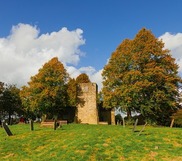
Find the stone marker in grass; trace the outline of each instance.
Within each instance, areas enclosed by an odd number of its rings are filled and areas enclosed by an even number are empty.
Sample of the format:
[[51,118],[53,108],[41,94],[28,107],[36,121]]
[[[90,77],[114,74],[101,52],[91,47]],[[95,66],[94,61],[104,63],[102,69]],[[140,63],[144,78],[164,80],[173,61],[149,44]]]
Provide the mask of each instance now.
[[145,128],[147,124],[147,121],[139,133],[138,136],[142,133]]
[[174,117],[171,121],[170,128],[172,128],[174,124]]
[[138,119],[136,119],[133,129],[133,132],[135,132],[136,127],[138,123]]
[[123,121],[123,127],[125,127],[125,122],[124,117],[122,117]]
[[34,120],[30,120],[30,130],[33,131],[34,130],[33,121]]
[[9,128],[6,124],[7,123],[3,122],[2,125],[8,136],[12,136],[13,135]]

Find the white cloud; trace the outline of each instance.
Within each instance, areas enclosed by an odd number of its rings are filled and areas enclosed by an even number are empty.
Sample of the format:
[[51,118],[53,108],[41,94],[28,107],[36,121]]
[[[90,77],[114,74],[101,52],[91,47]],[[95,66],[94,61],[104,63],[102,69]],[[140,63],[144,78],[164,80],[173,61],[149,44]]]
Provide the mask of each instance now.
[[88,73],[86,74],[91,75],[96,71],[95,68],[94,68],[90,66],[86,67],[82,67],[78,70],[83,73]]
[[168,50],[172,50],[171,51],[172,56],[176,59],[176,62],[179,66],[179,72],[182,73],[182,33],[172,34],[168,32],[166,32],[166,33],[159,37],[159,39],[163,39],[162,40],[165,44],[165,48],[170,49]]
[[82,67],[78,69],[74,66],[80,62],[80,58],[84,53],[78,48],[86,43],[82,36],[83,32],[80,28],[72,31],[70,31],[66,28],[62,28],[57,32],[53,32],[40,35],[40,30],[36,26],[32,26],[28,24],[21,24],[21,23],[16,26],[13,26],[10,35],[6,37],[0,38],[0,81],[12,84],[17,84],[19,87],[26,84],[30,79],[31,76],[35,75],[42,66],[44,64],[53,57],[57,56],[64,65],[68,72],[72,78],[76,78],[80,73],[85,73],[89,76],[91,81],[98,83],[99,89],[102,87],[102,83],[101,71],[97,72],[94,68],[90,66],[86,67]]
[[102,87],[102,74],[101,76],[102,70],[96,71],[95,68],[94,68],[90,66],[88,67],[83,67],[79,69],[80,72],[85,73],[88,75],[91,81],[92,82],[97,83],[99,91]]
[[[4,38],[0,38],[0,81],[15,84],[19,86],[24,85],[28,82],[31,76],[35,75],[38,71],[38,69],[42,67],[42,65],[53,57],[57,56],[62,63],[66,64],[70,64],[75,65],[79,63],[80,57],[84,54],[80,51],[79,47],[86,43],[82,36],[83,31],[81,29],[77,29],[70,32],[67,28],[63,28],[57,32],[55,32],[39,35],[40,33],[39,29],[35,26],[33,26],[26,24],[18,24],[17,26],[13,26],[11,32],[9,36]],[[75,68],[73,67],[69,67],[70,70]]]
[[94,68],[90,66],[86,67],[82,67],[78,69],[72,66],[67,66],[66,68],[68,72],[72,78],[75,78],[82,73],[86,73],[89,77],[91,81],[91,82],[96,83],[97,83],[98,87],[99,92],[100,91],[102,87],[102,74],[101,76],[102,70],[96,71],[95,68]]
[[102,84],[103,79],[102,78],[102,74],[101,76],[103,69],[102,69],[98,71],[93,73],[90,77],[90,78],[92,82],[96,82],[98,86],[98,90],[100,91],[101,90],[103,85]]

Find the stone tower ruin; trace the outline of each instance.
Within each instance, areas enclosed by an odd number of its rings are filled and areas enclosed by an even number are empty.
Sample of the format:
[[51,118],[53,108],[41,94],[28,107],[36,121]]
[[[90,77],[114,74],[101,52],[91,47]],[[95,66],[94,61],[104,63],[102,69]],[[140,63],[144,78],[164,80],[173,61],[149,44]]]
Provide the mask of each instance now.
[[115,113],[114,109],[102,109],[97,107],[97,95],[98,91],[97,84],[95,83],[80,83],[77,87],[77,98],[78,103],[75,115],[76,121],[77,123],[90,124],[110,124],[114,125],[115,123]]
[[77,90],[78,106],[77,105],[76,118],[78,123],[93,124],[97,124],[99,123],[99,119],[97,105],[97,84],[95,83],[82,83],[78,85]]

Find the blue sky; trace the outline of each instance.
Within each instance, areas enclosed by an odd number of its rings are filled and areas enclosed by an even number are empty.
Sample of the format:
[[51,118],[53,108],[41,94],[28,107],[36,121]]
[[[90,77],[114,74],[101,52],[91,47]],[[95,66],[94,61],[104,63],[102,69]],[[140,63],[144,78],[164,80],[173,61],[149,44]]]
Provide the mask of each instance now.
[[[21,85],[23,85],[31,75],[36,73],[37,68],[42,66],[46,60],[52,56],[56,56],[56,54],[49,55],[41,59],[41,55],[37,57],[37,65],[31,64],[37,67],[31,70],[31,65],[27,67],[27,71],[35,71],[28,73],[22,70],[14,69],[18,66],[22,68],[23,64],[20,63],[19,60],[23,61],[22,52],[20,58],[14,61],[8,63],[9,60],[19,56],[18,51],[25,52],[32,47],[37,52],[46,54],[44,50],[54,51],[54,45],[47,48],[43,41],[37,39],[43,35],[45,37],[55,32],[60,38],[51,38],[51,42],[63,40],[73,42],[70,50],[69,45],[63,45],[68,47],[68,51],[77,52],[78,57],[72,53],[64,60],[62,60],[71,72],[74,77],[81,72],[88,72],[92,80],[101,85],[101,81],[100,74],[102,69],[106,63],[111,54],[124,39],[128,38],[132,39],[142,27],[152,30],[153,34],[157,37],[163,38],[166,43],[166,47],[174,51],[174,57],[178,59],[178,63],[180,64],[181,58],[180,53],[182,50],[182,35],[182,23],[181,19],[182,13],[182,0],[51,0],[0,0],[0,56],[4,59],[0,61],[0,68],[8,68],[5,75],[5,70],[0,70],[0,80]],[[30,34],[35,34],[33,40],[36,39],[39,45],[32,46],[28,46],[27,49],[20,49],[15,50],[17,41],[23,46],[24,43],[18,39],[24,39],[23,35],[10,41],[14,35],[19,32],[26,33],[30,30]],[[60,34],[65,38],[62,38],[58,33],[63,27],[67,28],[65,32],[74,34],[70,39]],[[11,76],[7,76],[7,72],[11,73],[12,70],[16,71]],[[31,62],[36,62],[35,54]],[[74,59],[76,62],[68,61],[68,59]],[[77,40],[73,40],[75,35],[77,35]],[[59,57],[59,50],[55,50]],[[60,59],[65,59],[64,56],[60,56]],[[8,51],[10,51],[7,55],[3,54]],[[14,56],[11,59],[11,51]],[[11,63],[15,63],[15,65],[11,67]],[[20,74],[26,73],[26,77]],[[22,83],[18,78],[22,77]],[[41,46],[40,50],[37,48]],[[38,31],[36,36],[36,31]]]

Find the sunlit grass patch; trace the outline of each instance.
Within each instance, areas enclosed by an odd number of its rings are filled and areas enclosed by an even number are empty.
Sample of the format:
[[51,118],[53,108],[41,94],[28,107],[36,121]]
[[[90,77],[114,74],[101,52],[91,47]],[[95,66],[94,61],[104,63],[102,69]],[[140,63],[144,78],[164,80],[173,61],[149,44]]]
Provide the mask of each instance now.
[[30,131],[30,126],[27,124],[17,125],[9,126],[11,130],[14,135],[9,138],[1,127],[0,130],[0,160],[60,160],[69,161],[73,160],[80,161],[104,161],[137,160],[141,160],[145,161],[152,160],[174,160],[181,159],[182,141],[181,132],[182,134],[182,129],[178,128],[173,128],[153,127],[147,126],[139,137],[138,134],[142,126],[137,126],[136,132],[132,132],[132,127],[128,127],[105,125],[82,125],[74,124],[64,125],[63,128],[58,128],[56,131],[51,128],[44,128],[37,124],[34,125],[34,131]]

